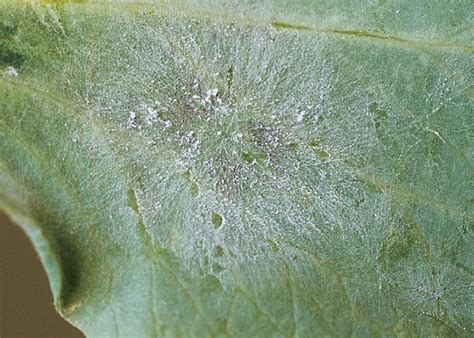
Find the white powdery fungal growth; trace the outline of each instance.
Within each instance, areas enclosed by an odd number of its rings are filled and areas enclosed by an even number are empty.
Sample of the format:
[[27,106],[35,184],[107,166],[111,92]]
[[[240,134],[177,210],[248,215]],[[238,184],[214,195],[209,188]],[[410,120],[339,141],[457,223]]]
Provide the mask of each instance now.
[[[333,96],[333,70],[324,57],[324,46],[307,44],[306,37],[285,36],[271,30],[239,30],[234,27],[196,26],[173,21],[173,29],[163,28],[142,32],[135,37],[143,50],[132,49],[128,61],[134,67],[129,73],[143,81],[157,68],[161,73],[147,90],[140,94],[145,103],[131,111],[127,127],[131,129],[141,128],[141,135],[148,138],[152,147],[141,147],[137,152],[147,156],[148,148],[166,154],[173,163],[155,163],[153,169],[140,167],[143,177],[150,178],[150,187],[143,199],[144,222],[156,236],[165,242],[169,236],[174,253],[181,261],[183,269],[206,269],[205,265],[198,267],[194,258],[198,255],[208,255],[210,261],[218,260],[220,265],[255,263],[255,257],[264,257],[271,262],[275,255],[265,239],[280,244],[280,253],[292,259],[294,253],[287,244],[287,236],[308,239],[307,245],[317,245],[322,240],[321,229],[356,229],[366,218],[360,210],[349,218],[339,210],[349,210],[351,201],[338,191],[350,191],[350,196],[359,194],[359,187],[353,183],[351,168],[342,165],[348,153],[362,153],[370,140],[353,131],[365,129],[368,123],[358,113],[339,115],[339,100],[347,97],[348,111],[359,112],[363,99],[360,94],[349,91],[340,98]],[[229,220],[216,231],[212,225],[212,211]],[[114,81],[123,85],[116,96],[128,107],[126,81]],[[372,216],[383,214],[382,206],[360,209]],[[224,254],[215,258],[216,243]],[[160,213],[156,213],[155,201],[162,202]],[[175,215],[180,220],[171,222],[168,215]],[[246,202],[233,204],[242,195]],[[300,51],[297,55],[288,51],[296,48]],[[181,173],[182,179],[176,180],[176,172]],[[157,171],[163,178],[155,181]],[[219,279],[226,274],[225,270],[219,273]],[[234,252],[234,258],[224,253]],[[269,218],[269,213],[280,221]],[[346,133],[348,124],[352,132]],[[129,147],[139,147],[136,142]]]
[[[155,100],[154,104],[143,104],[139,110],[140,120],[146,125],[151,126],[155,124],[160,121],[161,121],[158,115],[158,111],[160,108],[160,102]],[[141,129],[142,127],[139,122],[138,115],[136,112],[132,111],[129,114],[129,118],[127,124],[127,129]]]
[[141,128],[138,122],[137,116],[135,112],[131,111],[129,114],[129,118],[127,122],[127,129],[141,129]]
[[145,117],[145,121],[148,125],[152,125],[158,121],[158,117],[157,110],[152,107],[148,106],[146,106],[145,110],[146,112]]
[[222,105],[222,101],[220,97],[219,92],[217,88],[213,89],[207,90],[205,95],[195,95],[194,94],[193,99],[197,100],[201,103],[204,108],[206,112],[210,112],[213,107],[213,106],[217,104],[218,106]]
[[[379,255],[385,236],[400,227],[399,214],[392,209],[398,198],[410,208],[411,197],[404,194],[405,190],[391,192],[392,149],[381,136],[393,134],[405,136],[398,162],[421,165],[424,137],[438,139],[443,145],[449,141],[449,132],[430,116],[444,112],[443,108],[451,98],[455,100],[454,85],[441,75],[436,83],[425,83],[426,111],[417,113],[398,100],[399,80],[387,83],[371,76],[379,55],[369,55],[360,64],[338,51],[346,44],[317,34],[296,34],[290,30],[274,30],[269,27],[239,27],[235,25],[200,25],[177,16],[175,23],[171,17],[161,26],[162,20],[147,20],[146,29],[133,29],[124,44],[118,44],[120,72],[105,71],[98,79],[103,116],[123,128],[134,129],[126,139],[113,132],[106,133],[115,139],[123,158],[135,166],[130,173],[145,228],[160,247],[169,249],[180,263],[179,268],[196,276],[210,272],[229,291],[235,284],[235,271],[246,278],[242,285],[269,285],[261,279],[275,280],[275,271],[294,273],[288,281],[301,281],[303,286],[318,283],[319,270],[315,269],[312,254],[325,253],[317,260],[334,259],[343,274],[370,268],[375,271],[385,256]],[[439,304],[449,304],[454,294],[461,303],[464,293],[448,286],[458,287],[457,280],[431,282],[430,269],[422,276],[418,265],[401,280],[399,274],[380,276],[378,285],[367,285],[376,303],[379,293],[394,290],[425,314],[442,317]],[[367,74],[367,82],[360,79],[346,74]],[[373,122],[378,115],[380,128],[376,129]],[[368,107],[373,100],[377,102],[373,112]],[[136,217],[130,220],[122,223],[136,225]],[[276,270],[283,261],[287,270]],[[366,161],[368,154],[374,154],[374,161]],[[399,79],[407,81],[400,69]]]
[[306,112],[304,111],[302,111],[298,113],[296,117],[296,122],[299,123],[303,122],[304,118],[306,114]]
[[12,66],[8,66],[5,70],[5,74],[8,76],[14,77],[18,77],[19,73],[18,73],[17,69]]

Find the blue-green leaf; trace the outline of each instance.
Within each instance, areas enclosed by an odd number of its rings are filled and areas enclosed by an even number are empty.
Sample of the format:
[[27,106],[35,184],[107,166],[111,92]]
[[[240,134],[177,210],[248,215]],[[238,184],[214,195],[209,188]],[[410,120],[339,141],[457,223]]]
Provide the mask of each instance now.
[[28,231],[48,272],[57,310],[90,337],[309,337],[332,336],[472,336],[474,332],[474,220],[473,8],[469,1],[223,1],[0,1],[0,207]]

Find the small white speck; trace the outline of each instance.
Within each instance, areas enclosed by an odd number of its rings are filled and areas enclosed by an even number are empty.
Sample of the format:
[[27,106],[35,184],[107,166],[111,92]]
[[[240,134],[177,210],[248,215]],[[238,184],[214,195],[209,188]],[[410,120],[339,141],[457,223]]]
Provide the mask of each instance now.
[[296,117],[296,122],[301,123],[303,121],[306,114],[306,112],[305,111],[301,111],[301,113],[300,111]]
[[16,69],[12,66],[8,66],[5,71],[6,75],[14,77],[18,77],[19,73],[18,73],[17,69]]
[[150,107],[146,107],[146,112],[147,114],[145,119],[147,124],[151,125],[157,122],[157,111],[154,109]]
[[200,84],[201,81],[199,77],[197,77],[193,80],[193,84],[192,89],[196,89],[199,88]]
[[209,90],[206,92],[206,96],[204,100],[209,103],[210,103],[212,99],[216,98],[218,94],[218,90],[216,87],[215,89]]
[[141,129],[141,128],[137,120],[137,117],[135,112],[131,111],[129,114],[129,118],[127,122],[127,129]]
[[172,122],[168,120],[167,120],[165,121],[164,122],[165,128],[170,128],[172,126]]

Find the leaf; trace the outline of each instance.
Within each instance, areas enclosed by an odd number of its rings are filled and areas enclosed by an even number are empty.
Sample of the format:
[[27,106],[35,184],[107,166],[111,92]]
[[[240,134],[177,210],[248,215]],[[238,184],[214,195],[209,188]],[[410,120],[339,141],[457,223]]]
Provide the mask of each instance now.
[[189,1],[95,2],[71,1],[1,1],[0,17],[1,116],[0,121],[0,206],[29,233],[47,271],[58,312],[89,336],[215,337],[409,336],[472,336],[474,332],[473,271],[474,267],[473,212],[473,11],[468,2],[392,1]]

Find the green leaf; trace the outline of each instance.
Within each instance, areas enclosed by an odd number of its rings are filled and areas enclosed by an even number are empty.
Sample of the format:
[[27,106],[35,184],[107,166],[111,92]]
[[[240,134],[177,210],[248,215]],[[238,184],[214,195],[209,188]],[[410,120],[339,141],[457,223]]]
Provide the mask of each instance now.
[[472,336],[474,332],[474,216],[473,12],[468,1],[229,1],[219,0],[197,1],[92,2],[76,1],[0,1],[0,207],[28,231],[47,271],[58,312],[90,336],[209,337],[432,336]]

